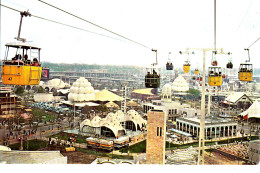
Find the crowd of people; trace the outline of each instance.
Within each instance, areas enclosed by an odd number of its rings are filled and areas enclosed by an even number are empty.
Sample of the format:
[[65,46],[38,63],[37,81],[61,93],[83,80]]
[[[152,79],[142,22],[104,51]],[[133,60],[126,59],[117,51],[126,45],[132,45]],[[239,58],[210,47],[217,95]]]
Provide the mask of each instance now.
[[240,143],[236,142],[235,144],[223,146],[220,148],[218,149],[224,152],[232,155],[235,156],[242,158],[247,158],[248,156],[248,151],[249,145],[248,143],[244,144],[246,143]]

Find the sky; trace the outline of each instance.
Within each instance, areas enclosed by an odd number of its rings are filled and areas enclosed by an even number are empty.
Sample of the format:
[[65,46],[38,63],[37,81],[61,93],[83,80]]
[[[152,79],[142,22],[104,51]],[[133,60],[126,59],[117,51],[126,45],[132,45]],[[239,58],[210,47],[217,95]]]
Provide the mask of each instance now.
[[[77,27],[93,32],[105,35],[105,36],[82,31],[72,28],[42,20],[34,17],[25,17],[22,24],[21,37],[26,39],[42,48],[41,53],[41,60],[56,63],[112,64],[113,65],[128,65],[147,66],[155,62],[155,53],[151,51],[151,47],[158,50],[158,62],[160,66],[164,68],[168,58],[168,53],[171,52],[170,57],[175,67],[181,68],[188,55],[179,55],[178,51],[184,51],[188,48],[214,48],[214,0],[108,0],[43,0],[60,8],[96,24],[133,40],[147,47],[144,47],[119,37],[49,6],[36,0],[1,0],[2,4],[16,9],[20,11],[25,11],[29,10],[31,14]],[[232,52],[232,56],[234,67],[239,67],[239,64],[247,59],[247,52],[243,49],[248,47],[256,40],[260,37],[260,0],[217,0],[217,21],[216,44],[216,48],[223,48],[224,52]],[[20,21],[20,14],[1,6],[1,60],[4,56],[5,44],[14,41],[17,34]],[[251,61],[255,67],[260,67],[259,59],[260,55],[260,40],[250,48],[250,53]],[[195,51],[195,55],[190,55],[192,69],[197,67],[202,68],[202,51]],[[224,67],[231,56],[223,55],[216,56],[220,66]],[[210,50],[206,55],[206,61],[207,67],[210,63],[212,55]]]

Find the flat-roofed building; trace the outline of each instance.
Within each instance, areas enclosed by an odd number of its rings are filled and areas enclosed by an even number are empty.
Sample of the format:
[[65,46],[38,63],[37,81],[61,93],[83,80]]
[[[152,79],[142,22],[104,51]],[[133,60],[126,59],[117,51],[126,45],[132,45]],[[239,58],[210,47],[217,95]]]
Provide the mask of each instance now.
[[[205,139],[219,138],[222,137],[236,137],[237,135],[237,123],[232,120],[216,117],[206,117],[205,120]],[[200,128],[200,117],[180,117],[176,119],[176,124],[177,130],[181,131],[186,132],[194,136],[199,136]]]

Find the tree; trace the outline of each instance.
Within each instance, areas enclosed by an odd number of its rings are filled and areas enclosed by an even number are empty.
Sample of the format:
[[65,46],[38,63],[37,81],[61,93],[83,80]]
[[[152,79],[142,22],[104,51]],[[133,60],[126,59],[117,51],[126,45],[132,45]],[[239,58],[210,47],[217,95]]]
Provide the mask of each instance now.
[[24,92],[24,88],[22,86],[18,86],[18,87],[15,92],[15,94],[20,95],[22,95]]
[[189,94],[196,97],[200,96],[200,91],[195,89],[189,89],[188,91],[188,95]]
[[45,93],[45,91],[42,86],[39,86],[37,90],[37,93]]

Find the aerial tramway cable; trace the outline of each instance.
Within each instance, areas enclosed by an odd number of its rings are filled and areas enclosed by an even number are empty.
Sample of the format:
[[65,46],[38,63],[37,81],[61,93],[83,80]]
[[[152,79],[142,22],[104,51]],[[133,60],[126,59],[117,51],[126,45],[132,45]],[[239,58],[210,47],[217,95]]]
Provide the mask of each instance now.
[[151,50],[152,48],[149,47],[145,45],[133,40],[126,37],[122,35],[112,31],[101,26],[87,20],[71,13],[55,6],[41,0],[37,0],[47,5],[59,10],[72,16],[84,21],[88,23],[104,30],[120,37],[132,42],[141,46],[147,48]]
[[[56,21],[49,19],[34,15],[31,14],[31,16],[37,18],[47,21],[58,24],[69,27],[83,31],[98,35],[105,37],[106,37],[117,40],[124,42],[124,41],[118,38],[113,37],[106,35],[98,33],[84,29],[74,26],[67,24],[66,24]],[[4,7],[20,13],[21,11],[18,10],[7,6],[2,4],[0,4],[0,5]]]
[[260,38],[260,36],[256,41],[251,44],[247,49],[248,49],[256,43]]

